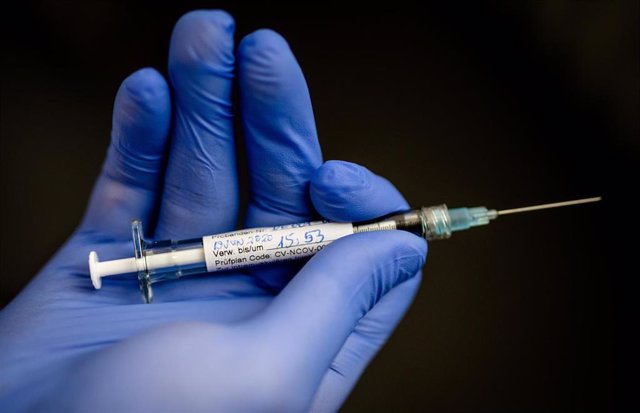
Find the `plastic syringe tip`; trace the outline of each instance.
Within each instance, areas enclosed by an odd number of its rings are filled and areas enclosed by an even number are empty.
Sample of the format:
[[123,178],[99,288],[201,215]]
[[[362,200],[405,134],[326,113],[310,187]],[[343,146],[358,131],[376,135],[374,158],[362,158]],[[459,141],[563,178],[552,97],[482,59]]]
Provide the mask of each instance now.
[[448,210],[451,221],[451,231],[459,231],[468,229],[475,226],[487,225],[492,220],[498,217],[497,210],[490,210],[485,207],[474,207],[470,208],[453,208]]

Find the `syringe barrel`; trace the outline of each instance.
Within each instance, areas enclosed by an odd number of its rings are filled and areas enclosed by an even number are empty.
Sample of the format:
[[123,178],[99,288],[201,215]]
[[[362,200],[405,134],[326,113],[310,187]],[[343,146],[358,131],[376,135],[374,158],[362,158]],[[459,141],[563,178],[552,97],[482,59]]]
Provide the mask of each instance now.
[[152,284],[162,281],[179,279],[186,276],[245,267],[265,263],[304,258],[313,255],[338,238],[356,233],[397,229],[412,232],[428,240],[445,239],[451,237],[451,221],[446,204],[416,209],[368,222],[353,224],[322,221],[244,230],[180,241],[165,240],[167,241],[146,242],[142,237],[142,227],[140,221],[135,221],[132,226],[134,249],[140,287],[145,303],[152,300]]
[[204,255],[202,238],[190,239],[177,241],[169,240],[148,242],[143,239],[142,223],[136,220],[132,224],[132,233],[134,249],[134,255],[137,266],[138,280],[144,303],[151,303],[153,296],[151,284],[161,281],[178,279],[188,275],[193,275],[207,272]]
[[144,302],[150,302],[152,298],[152,284],[161,281],[176,279],[189,275],[212,272],[240,269],[251,266],[303,258],[313,255],[335,240],[353,233],[353,225],[349,223],[339,223],[324,221],[318,221],[268,227],[254,228],[206,236],[201,238],[183,241],[161,241],[148,243],[143,240],[140,222],[134,222],[132,228],[136,263],[141,263],[138,267],[138,279]]
[[146,245],[144,257],[146,262],[147,270],[153,282],[176,279],[189,275],[201,273],[207,271],[205,261],[202,238],[179,241],[161,241],[149,243]]

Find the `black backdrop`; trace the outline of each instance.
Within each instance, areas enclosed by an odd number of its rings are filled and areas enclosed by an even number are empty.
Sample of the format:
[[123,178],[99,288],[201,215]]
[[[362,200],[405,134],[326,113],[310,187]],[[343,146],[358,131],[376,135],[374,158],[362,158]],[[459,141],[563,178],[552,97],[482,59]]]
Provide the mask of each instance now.
[[320,5],[293,6],[219,2],[72,2],[38,1],[2,8],[1,168],[1,305],[6,305],[48,259],[78,223],[108,143],[112,101],[120,81],[137,68],[150,65],[166,73],[166,54],[172,25],[182,13],[195,8],[223,8],[235,15],[238,38],[260,27],[274,28],[286,37],[303,68],[309,84],[325,159],[342,159],[361,163],[395,183],[413,205],[447,202],[451,206],[476,205],[503,208],[603,194],[603,204],[510,217],[430,246],[423,286],[409,314],[365,374],[343,409],[347,411],[514,411],[621,410],[631,400],[638,325],[635,318],[638,270],[625,265],[635,242],[617,226],[628,227],[633,209],[622,209],[621,191],[637,189],[639,83],[637,2],[520,2],[450,3],[417,8],[394,2],[380,8],[351,8]]

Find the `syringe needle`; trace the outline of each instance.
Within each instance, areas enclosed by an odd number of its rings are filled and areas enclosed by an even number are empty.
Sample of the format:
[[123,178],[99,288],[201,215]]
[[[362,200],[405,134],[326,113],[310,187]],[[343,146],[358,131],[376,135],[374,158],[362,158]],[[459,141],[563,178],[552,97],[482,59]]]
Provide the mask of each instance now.
[[596,202],[601,201],[602,197],[598,196],[598,197],[587,198],[575,200],[545,204],[518,208],[502,210],[497,211],[497,215],[504,215],[532,211],[553,208],[575,205]]

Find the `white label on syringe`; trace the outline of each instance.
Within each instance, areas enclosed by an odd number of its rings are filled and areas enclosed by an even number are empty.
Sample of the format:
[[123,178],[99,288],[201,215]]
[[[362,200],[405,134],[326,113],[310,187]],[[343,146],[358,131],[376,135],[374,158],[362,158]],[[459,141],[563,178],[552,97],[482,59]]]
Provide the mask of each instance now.
[[354,233],[352,223],[338,223],[318,221],[271,227],[255,228],[207,236],[203,237],[203,242],[207,271],[211,272],[249,266],[257,264],[289,260],[305,257],[312,256],[334,240]]

